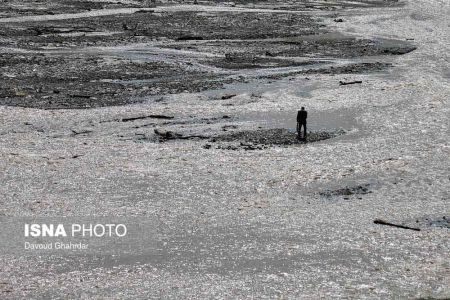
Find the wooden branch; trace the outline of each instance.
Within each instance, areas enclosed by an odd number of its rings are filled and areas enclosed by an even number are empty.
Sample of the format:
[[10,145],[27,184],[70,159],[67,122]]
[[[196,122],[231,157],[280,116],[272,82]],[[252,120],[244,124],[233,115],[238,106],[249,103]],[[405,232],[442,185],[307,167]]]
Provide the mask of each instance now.
[[419,228],[410,227],[402,225],[395,224],[388,222],[385,221],[380,219],[375,219],[374,222],[376,224],[385,225],[399,228],[412,230],[417,231],[421,231],[421,229]]

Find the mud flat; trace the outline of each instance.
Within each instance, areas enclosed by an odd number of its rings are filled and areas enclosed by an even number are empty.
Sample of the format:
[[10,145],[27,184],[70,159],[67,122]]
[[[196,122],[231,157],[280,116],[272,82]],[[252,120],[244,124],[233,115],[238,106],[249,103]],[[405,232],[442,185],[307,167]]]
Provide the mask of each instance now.
[[[41,216],[97,216],[132,217],[153,222],[155,231],[149,231],[146,237],[156,240],[156,247],[120,255],[71,253],[67,255],[0,252],[0,299],[38,298],[53,299],[77,298],[142,299],[178,298],[423,299],[445,299],[450,297],[449,240],[449,134],[448,35],[450,7],[443,1],[380,1],[376,0],[187,2],[133,1],[10,1],[0,1],[0,199],[0,217]],[[307,107],[309,140],[297,141],[295,118],[298,108]],[[9,235],[5,245],[16,239]]]
[[[154,8],[141,8],[130,2],[122,8],[112,9],[110,3],[88,2],[84,12],[76,12],[84,3],[66,1],[57,8],[73,5],[73,9],[63,16],[57,13],[39,17],[25,16],[1,19],[0,60],[2,64],[2,80],[0,88],[0,104],[5,105],[48,109],[63,108],[87,108],[127,104],[145,101],[148,96],[194,92],[223,87],[223,84],[261,79],[265,69],[284,68],[283,72],[271,73],[270,78],[300,73],[305,74],[327,73],[332,74],[358,73],[381,70],[389,66],[383,57],[406,54],[414,50],[415,46],[411,42],[389,39],[371,39],[357,38],[331,30],[322,24],[322,20],[311,11],[301,11],[299,7],[294,7],[290,10],[277,10],[277,3],[264,9],[242,7],[202,6],[196,10],[194,6],[159,6],[154,3]],[[334,60],[378,57],[378,61],[351,63],[346,66],[333,66]],[[90,5],[100,5],[103,9],[91,10]],[[328,5],[318,7],[319,12],[326,12]],[[377,6],[377,2],[367,2],[368,7]],[[29,7],[39,7],[30,2]],[[321,18],[333,18],[327,14]],[[396,4],[388,0],[385,4]]]

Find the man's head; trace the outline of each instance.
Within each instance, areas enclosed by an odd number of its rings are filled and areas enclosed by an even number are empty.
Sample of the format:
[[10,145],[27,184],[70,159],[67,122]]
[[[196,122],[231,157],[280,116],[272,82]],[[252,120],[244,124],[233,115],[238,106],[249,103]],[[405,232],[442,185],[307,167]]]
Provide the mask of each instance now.
[[301,110],[304,111],[306,109],[303,107],[301,107]]

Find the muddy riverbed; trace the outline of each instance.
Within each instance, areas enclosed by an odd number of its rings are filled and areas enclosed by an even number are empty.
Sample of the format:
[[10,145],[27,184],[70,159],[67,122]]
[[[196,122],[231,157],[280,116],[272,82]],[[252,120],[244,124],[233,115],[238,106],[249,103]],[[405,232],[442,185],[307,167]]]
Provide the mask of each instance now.
[[[110,10],[112,15],[99,15],[88,5],[84,14],[69,11],[65,19],[56,18],[57,14],[49,14],[47,18],[33,19],[27,16],[3,19],[0,35],[2,78],[0,89],[0,104],[5,105],[48,109],[65,108],[87,108],[127,104],[145,101],[148,96],[199,92],[212,89],[222,88],[224,84],[246,82],[249,90],[255,81],[271,79],[289,75],[326,73],[337,74],[377,72],[390,66],[385,58],[405,54],[414,50],[415,46],[408,41],[375,38],[371,39],[357,38],[334,31],[323,24],[323,18],[334,20],[336,14],[330,13],[318,16],[294,6],[291,10],[277,10],[276,3],[264,9],[250,9],[245,7],[225,6],[225,10],[212,11],[203,6],[197,12],[188,6],[157,6],[153,9],[113,11],[106,2],[101,9]],[[353,62],[352,58],[374,58],[369,62]],[[345,65],[335,66],[337,59],[350,59]],[[325,6],[318,9],[319,13],[328,11]],[[74,10],[83,4],[74,2]],[[369,2],[368,6],[377,6],[375,2]],[[265,76],[265,70],[275,69]]]

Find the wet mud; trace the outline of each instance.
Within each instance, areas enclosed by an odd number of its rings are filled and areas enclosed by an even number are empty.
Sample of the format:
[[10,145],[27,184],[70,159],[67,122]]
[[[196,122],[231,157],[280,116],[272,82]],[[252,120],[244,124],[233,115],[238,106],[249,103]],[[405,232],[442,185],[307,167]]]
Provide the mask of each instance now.
[[[0,68],[1,72],[0,95],[0,105],[50,109],[79,109],[120,105],[148,101],[148,97],[160,95],[201,92],[207,90],[223,88],[225,84],[248,82],[249,88],[253,82],[278,79],[298,74],[347,74],[374,72],[390,67],[390,62],[384,62],[383,57],[402,55],[414,50],[415,46],[409,41],[378,39],[360,39],[331,31],[323,23],[324,19],[337,17],[330,12],[337,9],[362,6],[371,7],[399,5],[396,1],[358,1],[338,3],[323,3],[305,2],[282,5],[264,1],[254,3],[254,8],[227,6],[160,6],[157,2],[141,1],[108,2],[66,1],[47,7],[42,2],[26,1],[19,7],[8,1],[0,14]],[[334,66],[335,60],[376,57],[381,61],[369,62],[350,62],[344,65]],[[40,20],[20,19],[1,19],[31,15],[32,9],[49,17]],[[97,11],[117,9],[119,14],[97,15]],[[264,70],[282,67],[283,71],[264,75]],[[85,17],[70,18],[70,13],[85,13]],[[64,19],[51,18],[61,12],[68,14]],[[307,12],[316,10],[325,12],[319,17]],[[256,74],[246,74],[247,70],[254,70]]]

